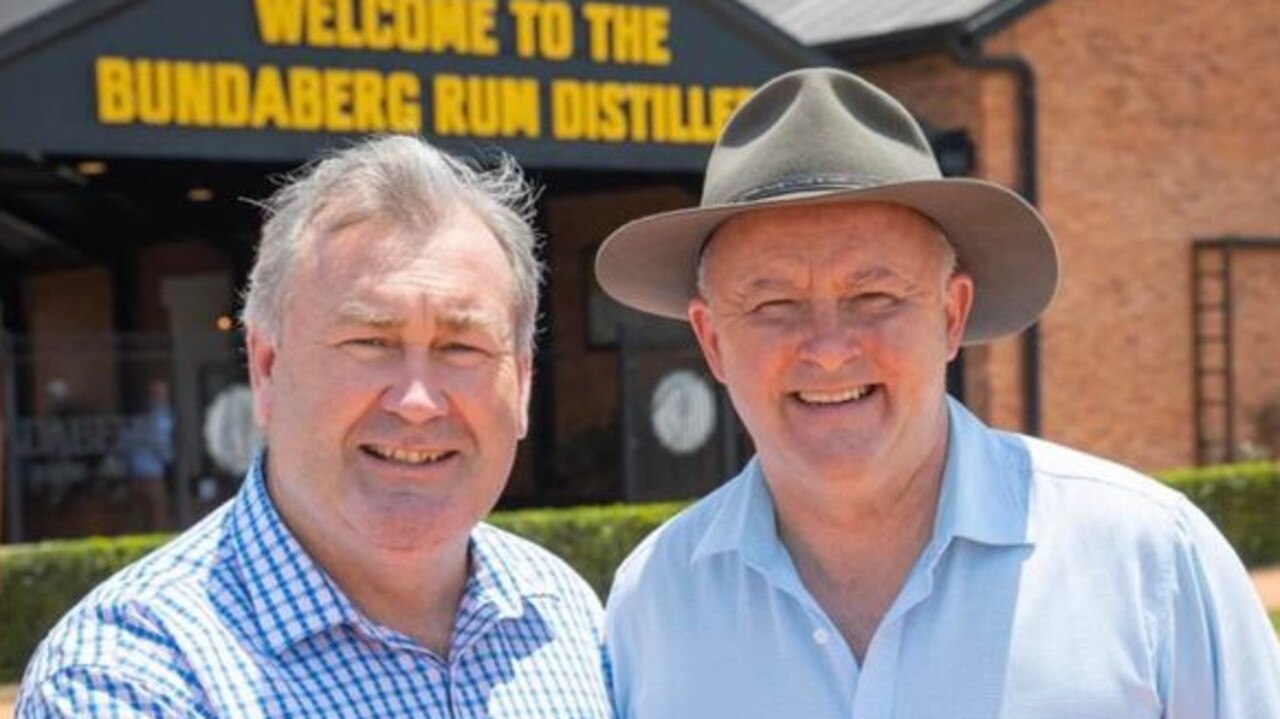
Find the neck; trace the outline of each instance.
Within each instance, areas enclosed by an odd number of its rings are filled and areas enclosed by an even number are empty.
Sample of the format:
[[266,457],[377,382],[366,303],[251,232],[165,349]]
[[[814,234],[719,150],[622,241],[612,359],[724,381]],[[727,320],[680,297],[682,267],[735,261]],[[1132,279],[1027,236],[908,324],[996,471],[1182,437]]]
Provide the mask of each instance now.
[[470,569],[468,547],[465,537],[459,545],[443,547],[432,553],[383,553],[363,547],[361,554],[322,558],[317,552],[312,554],[361,612],[376,622],[411,637],[442,658],[448,657],[454,624]]
[[810,483],[771,481],[780,538],[787,549],[804,585],[840,630],[851,650],[861,660],[880,622],[892,604],[925,545],[931,538],[941,486],[947,443],[945,420],[935,446],[911,471],[892,476],[860,477],[850,481],[822,482],[822,491]]
[[288,515],[272,491],[273,500],[285,523],[314,562],[330,576],[359,611],[374,622],[409,636],[442,658],[447,658],[456,616],[470,570],[469,535],[451,541],[407,549],[382,547],[357,534],[349,527],[317,527]]

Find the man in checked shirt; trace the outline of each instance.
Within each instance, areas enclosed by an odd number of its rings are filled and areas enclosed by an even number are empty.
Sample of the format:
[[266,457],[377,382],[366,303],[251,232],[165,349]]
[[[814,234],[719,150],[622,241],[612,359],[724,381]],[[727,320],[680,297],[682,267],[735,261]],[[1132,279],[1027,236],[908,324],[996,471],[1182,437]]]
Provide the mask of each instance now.
[[526,425],[540,268],[534,256],[528,188],[512,163],[481,172],[417,139],[393,136],[354,146],[313,166],[272,197],[243,312],[256,418],[266,431],[266,447],[232,501],[173,542],[98,587],[49,634],[27,670],[19,698],[18,717],[610,717],[597,599],[587,584],[556,558],[527,542],[480,523],[501,494]]

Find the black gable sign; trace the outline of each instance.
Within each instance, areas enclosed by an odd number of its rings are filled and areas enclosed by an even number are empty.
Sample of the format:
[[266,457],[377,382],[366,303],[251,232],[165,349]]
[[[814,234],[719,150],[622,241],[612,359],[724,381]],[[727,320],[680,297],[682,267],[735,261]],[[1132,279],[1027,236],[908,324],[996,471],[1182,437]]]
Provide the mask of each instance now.
[[[5,55],[0,36],[0,152],[104,156],[296,161],[346,138],[382,132],[419,133],[460,151],[496,143],[533,167],[700,169],[718,128],[754,85],[789,68],[822,62],[731,0],[675,0],[636,2],[558,0],[117,0],[116,8],[58,31],[47,31],[57,14],[41,21],[48,37]],[[21,40],[22,26],[6,36]]]

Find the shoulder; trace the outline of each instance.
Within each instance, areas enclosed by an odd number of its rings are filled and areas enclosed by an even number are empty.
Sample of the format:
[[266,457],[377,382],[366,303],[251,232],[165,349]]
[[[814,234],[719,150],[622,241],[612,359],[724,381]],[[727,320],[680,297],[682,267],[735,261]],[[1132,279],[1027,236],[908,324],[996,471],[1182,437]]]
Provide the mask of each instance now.
[[182,647],[185,634],[200,633],[213,609],[211,594],[222,546],[224,509],[218,511],[187,532],[111,577],[89,593],[60,620],[41,643],[28,666],[23,685],[37,691],[75,682],[106,686],[116,682],[134,692],[144,691],[147,685],[171,691],[187,682],[182,678],[187,665]]
[[599,611],[600,603],[596,593],[574,568],[561,558],[545,548],[529,540],[487,523],[481,523],[473,531],[473,539],[482,545],[487,556],[494,560],[496,566],[523,591],[530,593],[546,592],[582,604],[593,611]]
[[1018,449],[1026,466],[1028,479],[1029,519],[1036,538],[1047,546],[1076,550],[1097,566],[1105,556],[1132,569],[1136,565],[1160,587],[1176,581],[1177,565],[1209,537],[1220,540],[1220,535],[1203,512],[1178,491],[1142,473],[1112,461],[1046,441],[1010,434],[1000,434],[1000,441]]
[[[1053,512],[1070,517],[1073,521],[1104,520],[1122,520],[1152,528],[1176,529],[1194,509],[1184,495],[1145,474],[1110,460],[1047,441],[1011,434],[998,433],[1002,442],[1020,447],[1029,473],[1033,500],[1043,512]],[[1087,510],[1072,514],[1072,509]]]
[[610,591],[608,604],[610,613],[625,607],[638,591],[677,582],[686,577],[690,566],[707,548],[704,542],[711,528],[744,488],[746,477],[740,475],[683,510],[657,528],[641,541],[619,565]]

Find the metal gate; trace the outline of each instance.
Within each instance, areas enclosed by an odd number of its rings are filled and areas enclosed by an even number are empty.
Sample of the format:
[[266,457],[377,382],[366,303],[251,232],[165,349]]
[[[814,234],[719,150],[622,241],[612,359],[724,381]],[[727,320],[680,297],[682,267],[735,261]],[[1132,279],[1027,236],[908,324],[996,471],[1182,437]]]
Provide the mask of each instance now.
[[34,338],[0,334],[0,352],[4,382],[4,537],[8,542],[183,528],[235,491],[245,453],[251,452],[256,434],[249,411],[247,385],[237,337],[234,333],[202,332],[179,335],[137,334],[64,335]]

